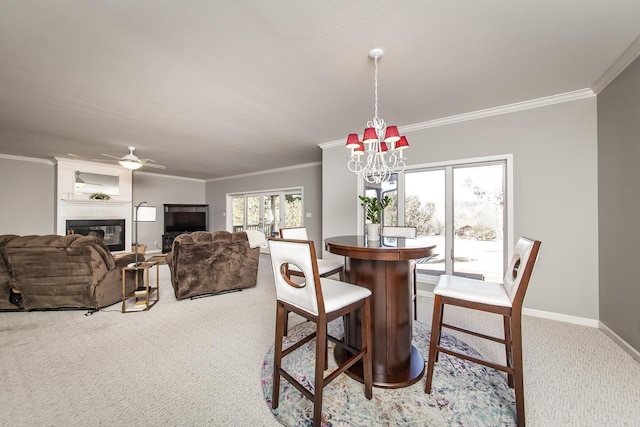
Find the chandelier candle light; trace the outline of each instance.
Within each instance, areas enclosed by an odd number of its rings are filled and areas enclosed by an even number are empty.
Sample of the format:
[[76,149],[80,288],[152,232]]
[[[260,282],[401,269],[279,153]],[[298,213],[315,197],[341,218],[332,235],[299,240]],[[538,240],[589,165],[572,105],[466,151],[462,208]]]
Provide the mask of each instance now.
[[[374,49],[369,52],[369,57],[375,60],[375,73],[374,77],[375,87],[375,107],[373,120],[368,122],[361,142],[356,134],[349,134],[345,146],[352,151],[348,163],[349,170],[362,176],[369,183],[380,183],[389,180],[392,174],[404,171],[406,165],[402,156],[403,150],[409,146],[406,137],[400,135],[396,125],[387,126],[383,119],[378,116],[378,60],[383,54],[383,49]],[[366,161],[362,159],[366,154]]]

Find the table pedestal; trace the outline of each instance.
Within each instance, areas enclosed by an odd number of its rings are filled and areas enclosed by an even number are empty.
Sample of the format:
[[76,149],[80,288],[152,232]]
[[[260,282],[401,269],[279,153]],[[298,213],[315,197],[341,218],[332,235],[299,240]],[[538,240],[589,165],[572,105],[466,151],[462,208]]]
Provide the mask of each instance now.
[[[373,386],[385,388],[398,388],[408,386],[418,381],[424,373],[425,365],[423,357],[417,349],[411,344],[413,327],[411,270],[409,261],[392,261],[348,258],[345,266],[346,281],[366,287],[372,291],[372,296]],[[361,348],[360,311],[344,317],[345,342],[357,348]],[[363,382],[362,363],[357,363],[346,372],[353,378]],[[346,360],[350,354],[337,346],[333,353],[338,362]]]
[[[382,373],[373,371],[373,386],[381,388],[400,388],[412,385],[421,379],[424,373],[425,367],[425,362],[421,354],[416,347],[411,346],[411,353],[407,370],[398,371],[396,375],[386,375]],[[358,362],[345,372],[350,377],[360,382],[364,383],[364,379],[361,362]],[[334,351],[334,356],[338,364],[342,363],[352,355],[337,345]]]

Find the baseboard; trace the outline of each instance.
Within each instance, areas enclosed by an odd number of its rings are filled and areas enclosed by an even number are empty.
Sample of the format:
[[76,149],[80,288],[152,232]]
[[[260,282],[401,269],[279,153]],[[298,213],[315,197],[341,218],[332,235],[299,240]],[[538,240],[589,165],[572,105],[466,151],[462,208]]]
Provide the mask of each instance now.
[[[599,320],[585,318],[538,310],[523,308],[523,314],[531,316],[585,326],[598,328],[609,337],[635,360],[640,362],[640,352],[633,347],[608,327]],[[433,292],[418,290],[416,294],[420,297],[432,299],[434,298]]]
[[522,312],[526,315],[553,320],[585,326],[593,327],[598,329],[598,320],[568,315],[557,313],[538,310],[532,309],[523,308]]
[[608,336],[635,360],[640,362],[640,352],[633,347],[608,327],[601,322],[597,322],[599,323],[599,329]]
[[[523,314],[525,315],[542,318],[568,323],[597,328],[599,327],[599,322],[598,320],[550,312],[532,309],[523,308]],[[433,292],[418,290],[418,296],[433,299],[434,297]]]

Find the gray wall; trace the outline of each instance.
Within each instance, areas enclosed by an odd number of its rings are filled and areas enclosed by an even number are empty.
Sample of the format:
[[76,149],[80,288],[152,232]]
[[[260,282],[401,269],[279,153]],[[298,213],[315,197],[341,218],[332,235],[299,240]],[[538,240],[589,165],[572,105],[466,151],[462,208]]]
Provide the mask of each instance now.
[[55,175],[53,164],[47,161],[26,158],[8,157],[0,157],[0,198],[2,205],[0,219],[0,234],[34,235],[45,234],[53,234],[55,227],[54,211]]
[[[545,311],[590,319],[598,319],[598,262],[596,97],[416,131],[406,135],[412,147],[407,151],[408,165],[513,153],[514,169],[514,233],[516,238],[522,235],[542,240],[542,246],[535,273],[525,299],[525,307]],[[355,233],[358,204],[356,198],[356,176],[347,170],[346,163],[347,150],[342,146],[323,149],[323,225],[324,237]]]
[[635,263],[639,261],[640,221],[640,192],[637,188],[640,184],[640,58],[638,58],[598,95],[598,129],[599,207],[599,253],[600,321],[640,353],[640,278]]
[[148,206],[156,206],[156,222],[139,222],[138,227],[138,242],[147,246],[147,252],[159,250],[162,246],[162,235],[164,231],[164,219],[163,204],[205,204],[205,182],[201,180],[165,176],[149,173],[133,172],[133,203],[134,209],[141,201],[146,201]]
[[[36,235],[41,234],[53,234],[55,229],[55,210],[54,206],[55,190],[55,167],[49,162],[44,160],[7,156],[0,158],[0,199],[4,201],[0,217],[0,234]],[[203,180],[169,177],[141,172],[133,172],[133,197],[134,207],[141,201],[147,201],[149,205],[157,207],[157,219],[155,223],[139,223],[139,243],[147,245],[147,251],[157,251],[154,241],[161,245],[163,230],[163,203],[205,204],[205,184]]]
[[[210,206],[210,224],[211,230],[226,230],[226,219],[225,214],[227,193],[246,193],[257,192],[288,188],[303,187],[303,211],[305,215],[303,220],[310,239],[314,241],[317,249],[322,242],[322,166],[318,163],[314,163],[295,168],[274,171],[227,179],[207,181],[206,186],[206,201]],[[306,214],[311,214],[311,217],[306,217]]]

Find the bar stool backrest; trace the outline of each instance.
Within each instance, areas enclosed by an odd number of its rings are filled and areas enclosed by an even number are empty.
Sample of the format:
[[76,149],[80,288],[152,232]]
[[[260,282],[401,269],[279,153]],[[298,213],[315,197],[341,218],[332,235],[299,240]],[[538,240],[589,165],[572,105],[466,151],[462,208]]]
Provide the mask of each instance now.
[[[277,299],[301,309],[316,316],[324,312],[324,305],[318,272],[314,245],[312,241],[281,239],[269,239],[269,245],[276,290]],[[304,276],[302,283],[296,283],[289,278],[286,273],[288,264],[294,265],[301,271]]]

